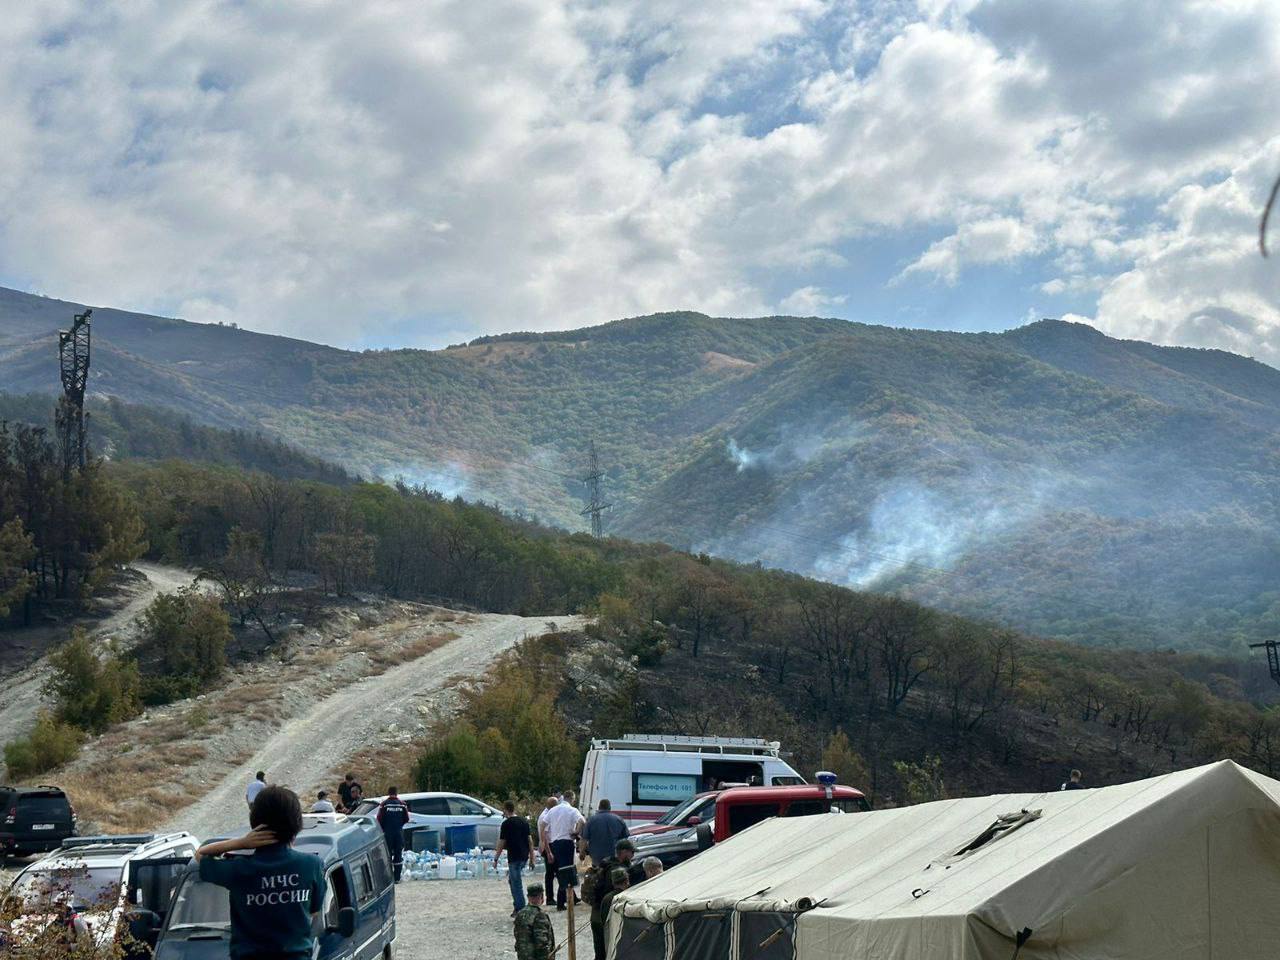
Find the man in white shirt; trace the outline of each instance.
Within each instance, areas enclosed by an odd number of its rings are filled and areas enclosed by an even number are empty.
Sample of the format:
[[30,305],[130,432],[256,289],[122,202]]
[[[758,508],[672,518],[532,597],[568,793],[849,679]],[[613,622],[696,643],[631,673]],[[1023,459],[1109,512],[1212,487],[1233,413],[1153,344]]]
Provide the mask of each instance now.
[[545,871],[544,881],[546,900],[548,904],[555,900],[556,882],[556,871],[552,860],[546,826],[546,817],[550,810],[554,809],[559,801],[557,797],[551,796],[544,801],[544,808],[539,814],[537,820],[537,836],[538,850],[544,861]]
[[267,785],[265,781],[265,772],[260,770],[256,774],[255,779],[251,781],[246,790],[245,798],[248,806],[251,810],[255,799],[258,795]]
[[327,790],[320,790],[317,796],[317,800],[312,804],[310,813],[334,813],[335,809],[334,805],[328,798]]
[[581,813],[573,806],[574,796],[572,792],[566,791],[565,795],[556,806],[546,810],[540,818],[543,822],[552,860],[560,882],[557,898],[557,910],[565,910],[569,888],[576,887],[575,855],[576,839],[585,820]]

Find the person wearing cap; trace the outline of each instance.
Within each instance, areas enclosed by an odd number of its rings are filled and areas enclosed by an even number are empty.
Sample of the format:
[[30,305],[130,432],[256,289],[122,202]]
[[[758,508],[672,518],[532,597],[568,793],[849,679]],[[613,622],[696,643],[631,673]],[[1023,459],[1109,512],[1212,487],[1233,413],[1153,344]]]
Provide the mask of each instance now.
[[555,935],[549,916],[541,909],[545,900],[543,884],[533,883],[527,889],[527,904],[515,914],[514,925],[516,952],[518,960],[552,960],[555,954]]
[[617,894],[630,887],[630,876],[627,869],[620,867],[616,867],[611,870],[610,879],[611,890],[602,898],[599,912],[601,917],[601,940],[603,944],[603,929],[607,921],[613,900]]
[[614,890],[614,879],[618,872],[628,879],[628,884],[643,882],[644,876],[642,868],[634,862],[635,845],[628,837],[616,841],[614,856],[607,858],[595,869],[590,899],[591,911],[591,922],[595,960],[605,960],[605,922],[607,915],[603,908],[605,900]]

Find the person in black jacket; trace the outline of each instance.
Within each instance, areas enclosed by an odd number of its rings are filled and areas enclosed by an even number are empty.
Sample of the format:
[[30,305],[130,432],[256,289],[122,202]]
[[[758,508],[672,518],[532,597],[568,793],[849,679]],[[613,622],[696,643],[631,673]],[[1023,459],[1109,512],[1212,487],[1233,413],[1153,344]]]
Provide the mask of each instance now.
[[388,789],[388,795],[381,803],[375,816],[383,831],[385,840],[392,860],[395,882],[399,883],[402,875],[404,841],[403,836],[403,828],[410,820],[408,807],[398,796],[398,789],[394,785]]

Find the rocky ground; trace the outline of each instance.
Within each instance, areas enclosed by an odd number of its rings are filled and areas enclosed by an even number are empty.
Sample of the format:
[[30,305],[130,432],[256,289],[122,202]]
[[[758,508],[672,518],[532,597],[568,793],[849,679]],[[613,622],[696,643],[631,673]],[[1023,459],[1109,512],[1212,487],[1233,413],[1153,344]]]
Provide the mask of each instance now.
[[[403,960],[435,956],[458,960],[495,960],[514,957],[514,935],[510,914],[512,906],[508,884],[505,879],[477,879],[473,880],[403,882],[397,887],[397,957]],[[577,958],[589,960],[593,952],[587,911],[575,911]],[[557,945],[564,944],[567,933],[567,912],[557,912],[553,905],[548,912],[555,928]],[[561,960],[568,955],[563,945],[555,956]]]

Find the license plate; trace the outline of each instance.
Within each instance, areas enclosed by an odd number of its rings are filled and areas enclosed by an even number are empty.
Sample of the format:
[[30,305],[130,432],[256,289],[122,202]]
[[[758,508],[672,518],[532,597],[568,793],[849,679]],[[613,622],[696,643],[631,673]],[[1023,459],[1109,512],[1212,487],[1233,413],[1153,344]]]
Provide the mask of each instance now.
[[34,824],[32,827],[33,831],[46,830],[54,830],[57,826],[54,824]]

